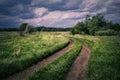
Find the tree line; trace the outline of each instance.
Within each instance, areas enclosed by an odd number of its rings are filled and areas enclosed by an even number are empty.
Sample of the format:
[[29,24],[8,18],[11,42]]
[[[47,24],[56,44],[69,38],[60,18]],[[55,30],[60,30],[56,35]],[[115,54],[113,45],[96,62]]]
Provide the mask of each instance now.
[[47,27],[43,26],[37,27],[32,27],[34,26],[27,24],[29,23],[24,23],[20,25],[19,30],[21,36],[24,36],[24,34],[29,33],[30,34],[34,32],[38,32],[45,31],[50,32],[55,31],[53,32],[58,31],[70,31],[70,28],[61,28]]
[[16,28],[0,28],[0,31],[18,31],[20,29]]
[[116,23],[114,23],[111,21],[106,21],[103,15],[102,14],[98,14],[93,16],[87,15],[84,22],[79,22],[72,28],[71,29],[71,33],[74,34],[81,34],[96,35],[101,35],[99,36],[106,35],[120,35],[120,24]]
[[31,33],[45,31],[50,32],[55,31],[53,32],[62,31],[69,31],[72,29],[70,28],[61,28],[49,27],[43,26],[33,27],[35,26],[28,24],[30,23],[23,23],[18,27],[20,28],[1,28],[0,31],[19,31],[20,35],[22,36],[27,33],[31,34]]
[[39,26],[41,27],[36,27],[37,31],[40,31],[38,32],[43,31],[49,31],[47,32],[56,31],[70,31],[71,28],[59,28],[51,27]]

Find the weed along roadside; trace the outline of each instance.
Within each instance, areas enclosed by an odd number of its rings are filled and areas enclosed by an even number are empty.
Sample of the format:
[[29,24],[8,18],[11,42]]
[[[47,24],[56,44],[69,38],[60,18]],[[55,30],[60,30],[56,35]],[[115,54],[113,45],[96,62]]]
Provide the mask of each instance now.
[[90,47],[91,51],[90,58],[88,62],[87,69],[86,80],[119,80],[120,78],[120,61],[119,63],[120,58],[118,57],[120,57],[119,52],[120,54],[120,37],[118,36],[90,36],[76,35],[75,37],[79,39],[81,39],[85,41],[90,45],[92,46]]
[[[0,46],[1,44],[0,49],[1,54],[0,57],[0,78],[6,77],[23,70],[41,60],[46,57],[50,56],[51,55],[57,51],[61,50],[63,48],[68,45],[69,42],[68,39],[67,39],[63,37],[62,38],[60,37],[56,37],[59,36],[54,33],[43,33],[32,35],[26,35],[25,37],[21,37],[15,32],[4,32],[3,34],[3,31],[0,35]],[[17,38],[14,38],[15,37]]]
[[39,70],[47,65],[51,63],[58,58],[63,55],[70,50],[72,49],[70,48],[72,48],[74,44],[72,40],[71,39],[69,45],[55,53],[48,57],[43,59],[44,60],[40,61],[36,64],[35,64],[32,66],[28,68],[21,72],[15,74],[3,80],[25,80],[35,72]]
[[66,80],[86,80],[87,67],[88,61],[90,57],[90,49],[87,43],[85,42],[87,41],[84,41],[78,38],[75,38],[80,41],[82,45],[82,49],[80,53],[75,60],[70,69],[68,72],[67,77],[66,75]]
[[30,80],[38,80],[36,79],[41,80],[64,80],[67,74],[67,73],[71,66],[74,61],[75,58],[77,57],[81,50],[82,46],[80,42],[78,40],[74,39],[73,38],[74,42],[74,45],[72,49],[59,58],[50,64],[49,64],[45,67],[39,70],[39,71],[34,73],[29,79]]
[[119,59],[120,61],[120,54],[119,56],[120,50],[120,37],[118,36],[100,36],[80,35],[79,34],[73,35],[68,34],[70,33],[58,32],[44,32],[32,34],[33,35],[26,34],[22,37],[17,34],[17,32],[0,32],[0,80],[119,80],[120,78],[120,64]]
[[92,49],[91,52],[92,53],[88,64],[87,80],[119,80],[120,78],[120,37],[116,36],[103,36],[101,37],[96,37],[100,40],[96,40]]

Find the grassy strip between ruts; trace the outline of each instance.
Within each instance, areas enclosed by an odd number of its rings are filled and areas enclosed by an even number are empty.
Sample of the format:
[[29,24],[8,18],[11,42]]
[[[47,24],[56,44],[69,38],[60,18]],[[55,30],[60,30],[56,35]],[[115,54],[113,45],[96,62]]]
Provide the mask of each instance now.
[[0,64],[0,69],[1,67],[0,72],[0,78],[3,78],[17,72],[23,70],[28,67],[32,65],[38,61],[43,59],[44,58],[45,58],[62,49],[68,45],[69,43],[70,42],[66,40],[66,41],[60,43],[55,45],[54,46],[49,48],[46,50],[40,53],[43,53],[41,54],[37,53],[39,54],[28,55],[26,58],[26,56],[24,57],[23,55],[22,59],[16,60],[13,61],[13,62],[6,65],[3,65],[2,61]]
[[82,47],[80,42],[78,40],[74,39],[73,38],[74,42],[74,45],[72,49],[68,52],[64,54],[64,55],[60,57],[56,60],[50,64],[45,67],[41,69],[37,72],[32,75],[29,79],[30,80],[65,80],[66,75],[72,64],[74,60],[80,52]]

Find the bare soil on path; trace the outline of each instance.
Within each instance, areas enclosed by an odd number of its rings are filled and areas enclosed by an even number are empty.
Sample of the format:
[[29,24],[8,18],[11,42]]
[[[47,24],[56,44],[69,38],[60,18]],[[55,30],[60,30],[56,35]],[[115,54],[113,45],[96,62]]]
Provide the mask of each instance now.
[[81,51],[77,58],[75,60],[69,72],[68,73],[67,78],[66,76],[66,80],[85,80],[86,77],[87,65],[90,55],[90,49],[85,42],[82,42],[82,44],[83,46]]
[[26,69],[25,70],[15,74],[5,79],[2,80],[24,80],[28,79],[29,75],[30,76],[35,72],[42,68],[48,64],[49,64],[59,57],[66,53],[67,52],[72,48],[74,44],[72,40],[70,40],[70,42],[68,46],[61,50],[46,58],[41,61],[40,61],[36,64]]

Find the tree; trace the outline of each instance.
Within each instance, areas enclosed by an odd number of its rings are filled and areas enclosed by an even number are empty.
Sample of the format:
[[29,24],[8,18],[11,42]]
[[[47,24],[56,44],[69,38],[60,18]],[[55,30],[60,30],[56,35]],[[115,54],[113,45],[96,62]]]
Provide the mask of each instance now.
[[100,34],[109,35],[114,35],[112,33],[113,31],[115,36],[116,35],[120,33],[120,24],[116,23],[114,23],[111,21],[107,21],[105,20],[103,15],[102,14],[98,14],[93,16],[87,15],[84,22],[79,22],[71,29],[71,33],[74,34],[82,34],[83,33],[93,35],[98,34],[102,35]]
[[27,29],[27,33],[31,34],[32,32],[36,32],[37,31],[32,25],[28,25]]
[[90,19],[89,20],[88,22],[87,20],[87,26],[89,31],[91,35],[95,35],[95,32],[103,28],[104,26],[105,28],[105,23],[106,23],[103,15],[102,14],[98,14],[94,16]]
[[29,34],[33,32],[35,32],[35,28],[31,25],[27,24],[29,23],[24,23],[22,24],[21,24],[19,29],[21,37],[22,36],[24,36],[24,34],[29,33]]
[[24,36],[24,35],[27,31],[27,29],[28,23],[22,23],[19,28],[20,34],[20,36]]
[[89,32],[87,28],[88,27],[86,27],[84,22],[79,22],[71,29],[71,33],[74,34],[89,34]]

